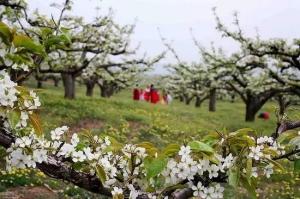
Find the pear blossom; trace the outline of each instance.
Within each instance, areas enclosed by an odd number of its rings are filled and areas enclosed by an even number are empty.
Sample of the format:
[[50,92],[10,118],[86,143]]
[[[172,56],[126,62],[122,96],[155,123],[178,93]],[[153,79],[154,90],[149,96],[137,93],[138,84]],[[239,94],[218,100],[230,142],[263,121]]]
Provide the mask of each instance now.
[[25,137],[17,138],[15,142],[16,146],[18,146],[22,148],[26,147],[24,146],[29,146],[32,142],[32,140],[27,136],[23,136]]
[[39,163],[46,162],[47,162],[47,151],[43,149],[37,149],[33,151],[33,156],[32,156],[34,161]]
[[190,155],[191,152],[191,150],[190,146],[181,146],[180,151],[177,153],[181,156],[181,160],[184,161],[186,161],[184,160],[190,157],[189,153]]
[[139,191],[136,190],[132,184],[130,184],[127,186],[130,191],[129,199],[136,199],[139,195]]
[[250,157],[256,160],[259,160],[262,156],[263,158],[263,152],[262,154],[261,149],[264,147],[262,146],[258,146],[254,147],[250,147],[250,151],[249,156]]
[[120,195],[124,194],[123,193],[123,190],[122,189],[117,187],[113,187],[113,190],[111,192],[113,196]]
[[72,152],[72,158],[73,162],[83,162],[86,158],[86,157],[82,151],[76,151]]
[[66,126],[61,126],[63,127],[59,127],[54,130],[53,129],[50,133],[51,135],[51,139],[54,140],[59,140],[64,133],[68,130],[68,127]]
[[16,102],[18,98],[17,96],[19,93],[19,92],[16,88],[17,84],[14,82],[10,80],[10,76],[8,74],[5,70],[1,70],[0,73],[0,105],[5,107],[7,106],[13,108],[15,103]]
[[270,176],[273,172],[273,165],[272,164],[268,164],[265,168],[264,166],[264,174],[265,174],[267,178],[270,178]]
[[258,177],[258,175],[257,171],[258,171],[257,167],[252,167],[251,177],[252,176],[256,178]]
[[78,142],[79,144],[79,139],[77,134],[75,132],[72,136],[71,140],[71,144],[74,146],[77,146]]

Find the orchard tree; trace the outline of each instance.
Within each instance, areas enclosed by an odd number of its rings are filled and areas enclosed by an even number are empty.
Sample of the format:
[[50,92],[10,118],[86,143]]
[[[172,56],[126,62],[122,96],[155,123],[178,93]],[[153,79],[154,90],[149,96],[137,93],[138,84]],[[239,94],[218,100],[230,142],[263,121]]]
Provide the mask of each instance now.
[[254,121],[257,113],[265,103],[273,97],[280,93],[288,92],[292,91],[290,87],[279,84],[276,80],[271,78],[269,72],[266,68],[270,67],[268,62],[262,58],[250,55],[245,54],[242,52],[232,54],[229,58],[224,55],[206,51],[204,54],[210,60],[211,64],[216,66],[222,68],[224,74],[228,74],[223,76],[223,81],[229,89],[235,91],[240,97],[246,105],[246,110],[245,121]]
[[[269,64],[260,64],[252,67],[263,68],[269,76],[271,78],[278,82],[278,87],[290,87],[288,95],[298,95],[299,97],[300,92],[299,87],[300,89],[300,68],[299,59],[300,53],[299,44],[299,40],[295,38],[292,42],[282,39],[276,39],[262,40],[259,36],[259,34],[256,38],[252,38],[245,36],[240,26],[237,13],[234,15],[235,19],[234,24],[237,30],[232,30],[225,26],[217,15],[214,8],[214,12],[216,19],[217,25],[217,29],[221,32],[224,37],[228,37],[239,43],[244,55],[245,56],[251,57],[257,60],[264,60],[264,62]],[[284,104],[282,100],[282,96],[288,93],[278,93],[277,96],[278,96],[281,112],[284,112]]]
[[271,77],[275,79],[282,84],[288,84],[294,87],[296,93],[299,93],[299,82],[300,64],[299,60],[300,54],[299,39],[294,39],[291,41],[279,38],[275,39],[262,40],[259,36],[252,38],[245,36],[240,26],[238,16],[237,14],[234,15],[235,19],[234,24],[237,30],[231,30],[223,24],[219,18],[216,13],[216,9],[214,9],[214,13],[216,18],[217,25],[217,29],[221,32],[224,37],[228,37],[239,43],[241,48],[248,53],[247,54],[267,59],[271,62],[273,67],[268,67]]
[[[162,39],[165,45],[174,56],[177,61],[177,65],[173,65],[173,68],[176,72],[177,79],[180,80],[179,76],[183,76],[180,78],[185,80],[185,91],[189,94],[185,94],[192,96],[188,99],[196,98],[195,105],[196,107],[200,107],[201,104],[204,100],[209,99],[209,111],[214,112],[216,111],[217,90],[221,90],[224,89],[221,78],[224,76],[224,71],[222,67],[217,67],[210,63],[210,59],[207,59],[207,56],[205,56],[205,50],[199,43],[195,38],[193,38],[194,42],[200,53],[199,60],[201,60],[197,63],[193,62],[189,64],[185,62],[182,62],[175,50],[171,45],[165,42],[165,39]],[[212,48],[214,53],[216,50]],[[174,84],[173,88],[177,86]]]
[[[75,79],[81,75],[83,70],[88,67],[91,62],[98,57],[108,54],[114,56],[131,54],[135,52],[128,49],[129,41],[129,37],[133,30],[133,26],[118,26],[113,20],[112,16],[108,15],[103,17],[97,17],[93,24],[83,22],[82,18],[72,17],[67,17],[62,20],[62,24],[66,27],[71,28],[70,35],[72,43],[68,48],[60,49],[49,54],[49,59],[39,69],[40,72],[46,72],[61,73],[62,78],[65,90],[65,98],[71,99],[75,98]],[[97,65],[101,68],[101,62]]]
[[[13,46],[9,49],[1,48],[1,53],[3,58],[2,61],[1,69],[6,69],[9,73],[13,80],[15,80],[20,84],[30,76],[47,57],[47,54],[56,49],[66,47],[70,42],[67,30],[60,26],[61,21],[65,11],[70,10],[72,2],[69,0],[65,1],[60,12],[60,17],[56,20],[53,18],[50,19],[45,16],[41,16],[37,12],[29,15],[26,2],[22,0],[13,1],[5,0],[0,2],[0,17],[2,21],[11,26],[9,29],[5,24],[2,24],[1,34],[7,38],[3,43],[7,43],[13,40]],[[26,50],[28,54],[16,53],[12,53],[17,47],[21,51]],[[30,53],[35,53],[31,57]],[[15,30],[17,30],[17,35],[15,31]]]
[[86,84],[87,90],[86,94],[90,96],[92,95],[94,86],[97,84],[100,89],[100,93],[102,97],[109,97],[120,90],[133,85],[138,77],[143,73],[151,69],[151,66],[160,60],[165,54],[162,54],[152,59],[148,59],[144,57],[140,59],[130,58],[127,56],[123,56],[124,59],[112,61],[108,55],[101,56],[96,59],[83,71],[82,76],[84,83]]
[[200,67],[195,63],[190,66],[186,63],[182,63],[179,65],[169,65],[168,67],[171,75],[167,76],[168,81],[165,89],[169,91],[176,97],[180,99],[181,98],[188,106],[192,100],[195,99],[195,106],[199,108],[204,100],[208,99],[208,91],[206,87],[206,83],[204,81],[204,76],[208,74],[205,72],[204,68]]

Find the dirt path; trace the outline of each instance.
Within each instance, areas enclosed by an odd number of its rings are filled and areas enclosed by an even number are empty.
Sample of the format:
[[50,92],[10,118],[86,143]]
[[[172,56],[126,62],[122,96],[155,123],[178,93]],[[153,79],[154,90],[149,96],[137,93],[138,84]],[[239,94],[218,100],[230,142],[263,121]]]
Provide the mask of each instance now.
[[84,119],[75,124],[71,125],[70,126],[70,132],[75,133],[77,133],[83,129],[100,129],[104,127],[105,125],[105,123],[103,121],[94,119]]
[[13,188],[9,188],[7,191],[0,193],[0,199],[59,199],[59,198],[58,194],[52,191],[45,187],[17,187]]

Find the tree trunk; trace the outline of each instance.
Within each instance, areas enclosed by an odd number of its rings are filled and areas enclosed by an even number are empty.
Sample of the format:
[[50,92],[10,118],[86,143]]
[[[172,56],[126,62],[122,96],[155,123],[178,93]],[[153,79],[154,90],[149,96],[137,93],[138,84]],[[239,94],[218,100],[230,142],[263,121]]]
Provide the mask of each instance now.
[[180,102],[184,102],[184,97],[183,96],[179,96],[179,100]]
[[86,86],[86,96],[93,96],[93,92],[95,84],[95,82],[91,80],[88,80],[85,82]]
[[190,99],[187,95],[185,98],[185,104],[188,105],[189,105],[193,98],[194,97],[190,97]]
[[277,99],[278,100],[279,110],[279,114],[282,115],[285,113],[287,107],[284,97],[281,95],[279,95]]
[[100,90],[100,93],[101,97],[107,98],[108,96],[108,94],[106,86],[99,86]]
[[234,103],[235,101],[235,95],[231,95],[231,103]]
[[54,86],[57,87],[59,86],[59,80],[60,82],[59,78],[54,78]]
[[210,90],[209,103],[209,111],[211,112],[215,112],[216,110],[216,96],[217,98],[216,92],[216,88],[214,88]]
[[200,97],[198,96],[196,96],[195,107],[201,107],[202,101]]
[[37,81],[37,88],[42,88],[42,81],[38,80]]
[[261,101],[260,102],[259,97],[251,97],[251,99],[250,97],[246,103],[246,110],[245,121],[250,122],[251,122],[255,121],[255,117],[258,112],[265,103],[265,101]]
[[63,73],[62,72],[62,77],[64,88],[64,97],[67,99],[74,99],[75,97],[75,81],[76,77],[71,74]]

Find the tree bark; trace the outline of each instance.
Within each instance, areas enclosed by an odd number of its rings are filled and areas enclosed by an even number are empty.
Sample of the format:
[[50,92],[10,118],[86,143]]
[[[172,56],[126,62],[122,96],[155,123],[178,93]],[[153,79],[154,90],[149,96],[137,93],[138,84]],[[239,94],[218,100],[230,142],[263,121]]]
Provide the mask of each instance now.
[[189,105],[193,98],[194,97],[190,97],[186,96],[185,99],[185,104],[188,105]]
[[287,106],[287,104],[283,96],[281,95],[279,95],[277,99],[279,107],[279,114],[282,115],[285,113]]
[[92,80],[86,80],[85,85],[86,83],[86,96],[91,96],[89,97],[93,96],[93,92],[95,84],[96,83]]
[[200,97],[198,96],[196,96],[195,107],[201,107],[202,102]]
[[57,87],[59,86],[59,80],[60,82],[59,78],[54,78],[54,86]]
[[75,81],[76,77],[71,74],[66,73],[62,73],[61,75],[62,77],[64,88],[64,97],[67,99],[75,99]]
[[209,111],[211,112],[215,112],[216,110],[216,100],[217,96],[216,92],[216,88],[214,88],[210,90],[209,105]]
[[109,96],[107,88],[107,86],[101,86],[103,85],[99,86],[100,90],[100,93],[101,97],[106,98],[110,97]]
[[255,117],[257,113],[262,107],[265,104],[266,100],[262,101],[258,99],[260,98],[257,96],[256,97],[252,97],[247,100],[246,105],[246,110],[245,121],[251,122],[255,121]]
[[37,88],[42,88],[42,81],[38,80],[37,81]]
[[180,102],[184,102],[184,97],[183,96],[179,96],[179,100]]

